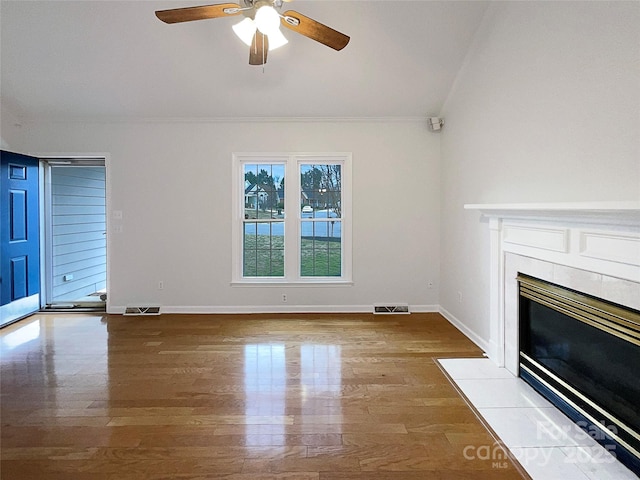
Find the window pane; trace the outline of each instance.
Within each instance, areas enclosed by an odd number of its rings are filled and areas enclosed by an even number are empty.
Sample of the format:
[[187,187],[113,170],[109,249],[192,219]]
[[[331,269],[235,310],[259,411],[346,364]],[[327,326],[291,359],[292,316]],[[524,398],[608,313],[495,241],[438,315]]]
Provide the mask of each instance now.
[[316,276],[341,276],[342,253],[341,230],[341,221],[303,221],[301,227],[300,275],[303,277]]
[[341,165],[337,164],[321,164],[313,165],[307,164],[300,167],[301,182],[300,205],[303,217],[318,218],[341,218],[341,184],[342,176]]
[[284,222],[249,222],[245,221],[244,226],[243,249],[243,277],[263,277],[284,276]]
[[266,164],[244,164],[243,175],[244,173],[244,197],[245,219],[261,219],[284,218],[284,164]]
[[[253,154],[234,154],[234,217],[233,242],[232,251],[234,259],[233,280],[242,283],[274,283],[303,281],[307,283],[351,281],[351,251],[345,251],[351,244],[350,190],[343,193],[342,182],[344,176],[346,190],[350,185],[351,162],[349,154],[283,154]],[[284,251],[284,243],[289,251]]]

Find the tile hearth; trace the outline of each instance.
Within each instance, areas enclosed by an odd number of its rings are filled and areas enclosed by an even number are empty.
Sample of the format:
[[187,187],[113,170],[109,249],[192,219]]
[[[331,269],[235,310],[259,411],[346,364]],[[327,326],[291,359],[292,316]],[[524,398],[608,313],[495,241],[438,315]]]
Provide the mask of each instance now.
[[637,476],[620,463],[604,448],[522,380],[503,368],[498,367],[490,359],[468,358],[464,359],[438,359],[439,363],[485,421],[524,468],[533,480],[550,480],[554,479],[571,480],[637,480]]

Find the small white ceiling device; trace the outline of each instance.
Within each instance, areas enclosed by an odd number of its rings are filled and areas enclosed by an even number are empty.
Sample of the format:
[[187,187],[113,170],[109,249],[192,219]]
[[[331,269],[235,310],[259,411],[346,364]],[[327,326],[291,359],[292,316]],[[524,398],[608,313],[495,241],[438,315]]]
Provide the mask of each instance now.
[[436,131],[440,131],[444,124],[444,120],[442,118],[438,117],[428,117],[427,119],[427,123],[430,130],[431,131],[435,132]]

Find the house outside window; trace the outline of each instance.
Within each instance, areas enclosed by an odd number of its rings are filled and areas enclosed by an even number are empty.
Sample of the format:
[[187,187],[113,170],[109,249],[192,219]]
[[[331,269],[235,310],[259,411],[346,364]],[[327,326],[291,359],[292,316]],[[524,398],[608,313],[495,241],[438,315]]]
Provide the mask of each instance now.
[[351,283],[351,155],[344,153],[316,154],[252,154],[234,154],[234,183],[233,260],[233,283]]

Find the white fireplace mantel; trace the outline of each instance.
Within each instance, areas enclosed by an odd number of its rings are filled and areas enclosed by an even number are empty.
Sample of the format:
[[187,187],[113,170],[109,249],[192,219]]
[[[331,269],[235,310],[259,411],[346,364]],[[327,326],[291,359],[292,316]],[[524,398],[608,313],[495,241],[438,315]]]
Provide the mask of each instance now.
[[464,208],[470,210],[478,210],[484,215],[491,218],[535,220],[533,221],[549,220],[555,222],[563,222],[618,226],[640,227],[640,202],[577,202],[555,203],[477,204],[465,204]]
[[505,366],[517,375],[518,352],[517,311],[517,284],[515,277],[517,272],[527,273],[555,283],[635,308],[640,310],[640,202],[588,202],[582,203],[488,204],[467,204],[464,209],[480,212],[484,218],[488,218],[490,242],[490,334],[488,356],[500,366]]

